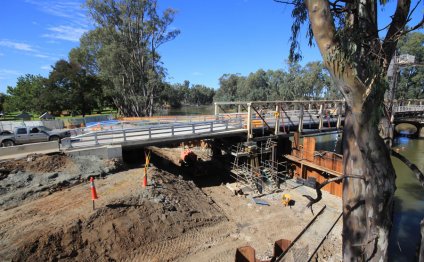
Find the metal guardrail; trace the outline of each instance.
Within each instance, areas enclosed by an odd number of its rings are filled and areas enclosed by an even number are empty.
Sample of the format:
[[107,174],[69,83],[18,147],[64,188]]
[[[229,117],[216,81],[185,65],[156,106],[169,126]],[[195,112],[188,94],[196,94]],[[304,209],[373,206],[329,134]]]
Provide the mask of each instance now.
[[231,130],[243,128],[243,118],[231,118],[233,119],[216,120],[212,121],[186,123],[182,124],[166,124],[154,125],[138,128],[118,129],[101,131],[97,131],[75,136],[62,140],[62,148],[86,147],[104,145],[108,145],[127,142],[154,139],[168,138],[187,135],[211,133],[215,132]]
[[393,108],[394,112],[415,112],[424,111],[424,105],[407,105],[405,106],[394,106]]
[[[209,133],[228,130],[246,128],[248,115],[246,111],[238,113],[222,113],[214,116],[186,117],[183,119],[176,117],[164,118],[156,122],[142,120],[132,121],[122,121],[120,130],[118,125],[116,129],[94,131],[87,133],[82,129],[76,130],[71,138],[62,140],[62,148],[85,147],[101,145],[105,145],[152,139],[168,138],[178,136]],[[332,110],[325,109],[325,113],[315,108],[303,110],[304,124],[318,123],[320,115],[327,121],[335,121]],[[281,124],[284,126],[293,126],[299,123],[301,112],[300,110],[281,110]],[[401,112],[424,111],[424,105],[408,105],[404,106],[394,106],[394,112]],[[262,115],[262,118],[273,125],[275,118],[275,111],[268,111]],[[252,121],[264,121],[256,114],[252,114]],[[266,128],[263,122],[261,126],[254,125],[255,128],[259,127]],[[126,124],[131,127],[124,128]],[[209,120],[214,117],[216,120]]]

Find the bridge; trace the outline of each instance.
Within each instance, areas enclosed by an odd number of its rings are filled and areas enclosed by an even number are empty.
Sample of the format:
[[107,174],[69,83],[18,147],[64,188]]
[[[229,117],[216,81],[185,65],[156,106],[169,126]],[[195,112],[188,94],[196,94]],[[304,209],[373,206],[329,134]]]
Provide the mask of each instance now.
[[[280,135],[285,135],[294,130],[304,131],[304,129],[316,130],[320,132],[341,128],[343,117],[343,100],[334,100],[332,101],[289,101],[227,102],[215,102],[215,114],[207,116],[182,116],[139,118],[133,121],[122,121],[118,125],[106,127],[100,126],[62,141],[62,147],[68,150],[70,149],[92,147],[106,145],[120,145],[124,147],[139,147],[198,139],[212,138],[226,136],[247,135],[247,139],[252,139],[255,134],[263,135],[267,134]],[[271,104],[275,104],[276,108],[270,108]]]
[[[62,142],[62,148],[67,149],[94,147],[108,145],[120,145],[124,147],[140,147],[191,140],[241,135],[246,136],[247,141],[257,136],[273,135],[278,136],[287,136],[290,131],[309,132],[326,132],[341,129],[344,118],[345,106],[343,100],[319,100],[317,101],[266,101],[244,102],[215,102],[215,115],[201,116],[180,116],[139,118],[132,121],[121,121],[118,125],[104,126],[100,125],[91,129],[87,129],[76,135]],[[402,117],[422,115],[424,111],[424,104],[422,100],[409,100],[407,101],[395,101],[393,108],[395,119]]]
[[[303,134],[308,134],[332,132],[342,129],[345,111],[345,104],[343,100],[317,100],[313,101],[266,101],[236,102],[216,102],[214,115],[168,116],[145,117],[139,118],[125,118],[107,123],[99,123],[87,128],[71,130],[73,134],[70,138],[63,139],[59,148],[49,150],[59,150],[76,154],[97,154],[103,155],[107,158],[122,155],[122,149],[135,148],[141,148],[154,145],[173,144],[191,140],[210,139],[224,137],[238,137],[239,141],[260,139],[267,138],[288,137],[292,131],[298,131]],[[410,124],[409,128],[414,129],[415,134],[424,136],[424,132],[422,120],[424,109],[424,100],[408,100],[406,101],[394,101],[392,109],[394,118],[389,122],[388,129],[392,130],[400,125]],[[27,149],[34,153],[41,151],[36,149],[40,146],[29,144]],[[16,148],[17,154],[22,151],[21,146]]]

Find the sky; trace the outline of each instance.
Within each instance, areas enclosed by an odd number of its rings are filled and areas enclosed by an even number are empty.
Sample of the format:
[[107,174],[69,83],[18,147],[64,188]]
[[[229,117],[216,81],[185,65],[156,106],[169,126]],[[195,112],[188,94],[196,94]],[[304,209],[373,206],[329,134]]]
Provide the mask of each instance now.
[[[246,75],[259,69],[285,69],[289,50],[290,27],[292,22],[290,6],[280,4],[270,0],[158,0],[161,10],[172,6],[177,12],[172,28],[180,29],[181,33],[176,39],[161,46],[159,52],[167,72],[167,81],[171,83],[181,83],[186,79],[192,84],[201,84],[215,88],[219,88],[219,79],[223,74],[234,73]],[[86,11],[83,7],[84,0],[0,0],[0,92],[6,93],[6,86],[15,86],[18,77],[27,74],[38,74],[47,77],[53,64],[60,59],[67,59],[70,50],[79,45],[79,38],[85,32],[93,28],[93,23],[86,15]],[[303,60],[302,64],[312,61],[322,60],[317,47],[308,47],[306,38],[301,38]],[[378,18],[382,28],[389,23],[389,16],[393,14],[396,1],[392,0],[380,10],[384,14]],[[420,20],[423,16],[424,5],[420,3],[412,19],[411,24]],[[411,0],[414,7],[418,0]]]

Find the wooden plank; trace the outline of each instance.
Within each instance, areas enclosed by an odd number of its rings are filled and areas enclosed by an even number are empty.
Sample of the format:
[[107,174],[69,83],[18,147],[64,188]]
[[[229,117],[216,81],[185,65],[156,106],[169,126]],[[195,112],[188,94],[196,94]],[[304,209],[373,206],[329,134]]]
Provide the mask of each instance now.
[[307,166],[327,173],[336,176],[341,176],[342,174],[342,173],[320,166],[312,162],[300,159],[294,156],[289,155],[285,155],[284,157],[289,160]]
[[315,145],[316,141],[314,137],[304,137],[303,141],[304,151],[304,157],[308,160],[312,162],[314,161]]

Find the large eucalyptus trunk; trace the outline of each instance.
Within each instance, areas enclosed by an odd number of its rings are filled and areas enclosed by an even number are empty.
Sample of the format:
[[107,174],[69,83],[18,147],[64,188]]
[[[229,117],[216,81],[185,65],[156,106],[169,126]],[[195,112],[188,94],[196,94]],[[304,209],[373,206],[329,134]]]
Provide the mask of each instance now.
[[351,12],[347,12],[345,28],[341,35],[337,36],[330,5],[328,0],[305,0],[314,37],[322,55],[324,64],[328,69],[336,85],[342,93],[346,101],[347,108],[344,130],[344,149],[343,214],[343,253],[344,261],[387,261],[389,236],[391,228],[396,176],[391,161],[389,151],[378,132],[378,124],[381,116],[385,90],[387,86],[384,77],[396,45],[396,36],[404,27],[410,4],[410,0],[399,0],[393,21],[388,30],[388,41],[381,42],[378,38],[376,0],[349,1],[347,5]]
[[378,258],[387,259],[389,234],[392,223],[393,199],[395,188],[395,173],[390,158],[389,151],[378,133],[377,124],[373,121],[369,121],[369,115],[379,113],[378,108],[370,105],[359,112],[353,113],[350,107],[346,113],[344,132],[344,176],[361,176],[363,179],[353,178],[344,178],[343,189],[343,247],[344,261],[366,261]]

